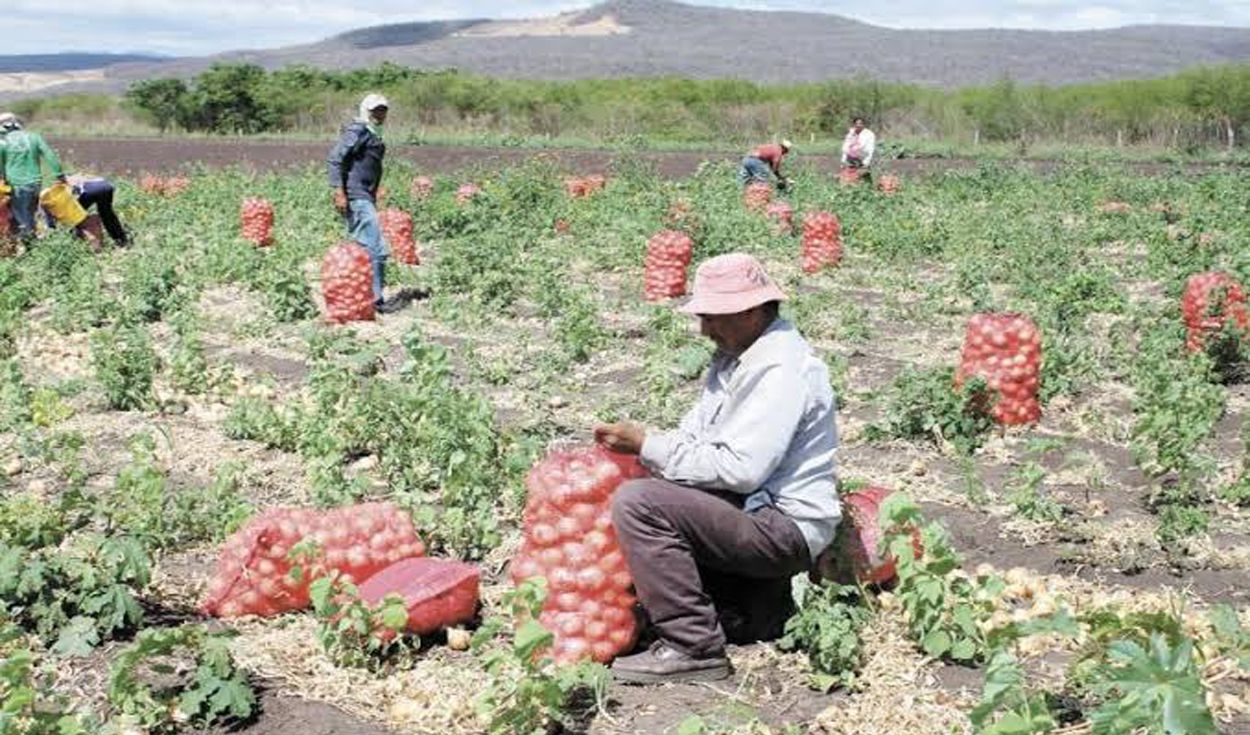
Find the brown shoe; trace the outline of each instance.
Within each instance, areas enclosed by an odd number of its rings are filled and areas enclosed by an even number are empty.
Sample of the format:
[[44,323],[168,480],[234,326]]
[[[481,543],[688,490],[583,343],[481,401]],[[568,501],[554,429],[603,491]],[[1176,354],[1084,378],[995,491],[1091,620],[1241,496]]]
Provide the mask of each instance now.
[[671,647],[661,640],[656,642],[644,652],[616,659],[611,668],[614,679],[624,683],[658,683],[692,681],[713,681],[725,679],[731,675],[731,668],[728,660],[723,653],[698,658],[690,656]]

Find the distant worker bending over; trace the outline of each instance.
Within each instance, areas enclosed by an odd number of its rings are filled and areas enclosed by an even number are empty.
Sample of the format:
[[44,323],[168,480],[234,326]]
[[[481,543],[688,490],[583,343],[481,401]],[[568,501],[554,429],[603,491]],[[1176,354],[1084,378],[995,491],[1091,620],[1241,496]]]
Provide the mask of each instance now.
[[745,187],[752,183],[771,183],[775,177],[777,189],[785,191],[789,184],[789,180],[784,177],[781,171],[782,160],[792,147],[792,143],[788,139],[784,139],[779,143],[773,143],[761,145],[743,158],[739,172],[739,183]]
[[64,183],[65,177],[59,158],[40,134],[24,130],[22,123],[12,112],[0,113],[0,177],[12,190],[10,207],[12,217],[16,224],[19,237],[28,243],[36,236],[36,220],[42,183],[44,164],[58,180]]
[[[115,187],[111,181],[103,177],[78,173],[69,175],[66,180],[79,204],[85,210],[96,208],[100,222],[118,248],[129,246],[130,239],[120,220],[114,207]],[[56,227],[56,220],[50,212],[45,212],[46,223],[50,229]],[[90,225],[85,222],[77,228],[77,235],[82,236],[89,233]]]
[[866,127],[866,120],[862,117],[857,117],[852,120],[852,125],[843,141],[841,160],[843,166],[858,170],[861,176],[867,178],[875,150],[875,133]]

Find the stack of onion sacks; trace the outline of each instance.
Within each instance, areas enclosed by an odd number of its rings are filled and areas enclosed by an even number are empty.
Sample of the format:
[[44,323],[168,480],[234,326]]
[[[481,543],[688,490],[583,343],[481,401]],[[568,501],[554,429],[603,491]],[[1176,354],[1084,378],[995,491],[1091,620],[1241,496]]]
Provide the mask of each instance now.
[[397,262],[407,265],[419,265],[419,255],[415,241],[413,217],[401,209],[389,208],[379,213],[379,221],[386,243],[390,246],[392,254]]
[[272,231],[274,220],[274,207],[268,200],[261,198],[245,198],[241,205],[241,230],[243,238],[260,247],[267,247],[273,243]]
[[623,481],[646,475],[636,459],[595,447],[552,453],[532,468],[526,480],[528,496],[523,518],[524,542],[509,571],[515,583],[539,576],[547,579],[547,597],[539,621],[555,635],[553,659],[564,664],[590,658],[603,664],[633,646],[639,629],[634,611],[636,600],[630,592],[632,579],[613,527],[611,517],[611,497]]
[[1226,272],[1213,271],[1191,275],[1188,280],[1182,298],[1182,315],[1187,328],[1186,346],[1192,353],[1204,350],[1209,339],[1223,331],[1230,323],[1244,338],[1250,330],[1250,316],[1247,312],[1245,294],[1241,285]]
[[840,223],[836,215],[822,210],[805,215],[803,223],[801,261],[803,272],[814,273],[825,267],[838,266],[842,256],[842,247],[840,237]]
[[344,323],[352,321],[372,321],[375,317],[375,297],[372,284],[373,276],[372,262],[367,251],[355,242],[343,242],[330,249],[323,258],[321,270],[322,288],[326,311],[326,319],[331,323]]
[[674,230],[664,230],[653,236],[648,242],[644,265],[644,295],[647,301],[655,301],[682,296],[685,292],[687,276],[687,269],[693,257],[693,241],[685,233]]
[[1041,409],[1038,397],[1042,357],[1041,336],[1036,326],[1027,316],[1016,313],[980,313],[972,316],[967,325],[961,363],[956,375],[956,384],[961,386],[970,377],[982,378],[997,398],[990,412],[998,424],[1011,425],[1034,423],[1040,419]]
[[765,209],[771,201],[772,195],[772,188],[769,184],[757,181],[747,185],[743,194],[743,203],[746,208],[753,211],[760,211]]

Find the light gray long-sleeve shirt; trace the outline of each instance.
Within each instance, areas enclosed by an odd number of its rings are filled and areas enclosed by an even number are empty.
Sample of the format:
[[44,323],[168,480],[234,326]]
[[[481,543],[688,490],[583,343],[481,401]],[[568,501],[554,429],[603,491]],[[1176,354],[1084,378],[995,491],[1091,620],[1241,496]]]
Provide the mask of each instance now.
[[732,491],[747,495],[744,507],[748,512],[771,505],[795,521],[806,539],[814,560],[833,539],[842,512],[837,493],[834,455],[837,445],[836,408],[827,368],[791,324],[778,318],[738,359],[719,354],[712,364],[700,399],[674,431],[648,434],[640,451],[643,464],[664,479],[689,486]]

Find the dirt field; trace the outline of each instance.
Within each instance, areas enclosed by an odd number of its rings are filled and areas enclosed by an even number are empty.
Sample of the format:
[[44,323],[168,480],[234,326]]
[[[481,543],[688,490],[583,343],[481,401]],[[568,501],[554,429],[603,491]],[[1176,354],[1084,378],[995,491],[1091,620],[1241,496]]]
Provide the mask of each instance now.
[[[297,169],[324,161],[332,143],[195,139],[159,139],[55,138],[49,142],[78,169],[114,176],[136,176],[141,173],[171,173],[197,166],[213,168],[235,166],[258,171],[276,171]],[[391,145],[389,154],[409,161],[427,173],[450,173],[468,168],[493,169],[535,158],[554,160],[564,168],[585,173],[605,173],[618,154],[603,151],[562,149],[542,150],[524,148]],[[644,152],[641,157],[654,163],[658,172],[671,179],[691,175],[707,160],[736,160],[737,156],[692,152]],[[976,168],[981,162],[974,159],[894,159],[880,162],[877,168],[905,175]],[[794,165],[808,165],[831,172],[838,167],[838,158],[826,155],[801,155],[793,156]],[[1145,175],[1175,170],[1171,164],[1143,163],[1132,167]],[[1051,171],[1063,167],[1063,162],[1035,161],[1027,164],[1039,171]],[[1191,164],[1188,170],[1202,171],[1226,168],[1224,164]]]
[[[905,491],[949,530],[969,572],[986,563],[999,571],[1021,568],[1079,609],[1113,603],[1128,609],[1191,609],[1225,601],[1244,611],[1250,600],[1250,514],[1223,504],[1213,508],[1210,534],[1195,536],[1181,554],[1158,541],[1148,499],[1161,482],[1144,474],[1130,451],[1134,407],[1125,367],[1106,345],[1136,339],[1128,311],[1150,312],[1165,301],[1161,281],[1147,266],[1149,248],[1172,249],[1162,218],[1148,209],[1156,189],[1140,191],[1130,219],[1095,213],[1094,187],[1037,214],[1034,199],[1062,200],[1040,176],[995,202],[1006,176],[981,191],[968,181],[957,195],[918,184],[892,199],[835,187],[800,189],[808,207],[831,207],[844,218],[849,246],[839,269],[812,276],[801,273],[791,238],[762,244],[770,274],[805,304],[802,327],[819,355],[846,368],[839,380],[839,474]],[[503,426],[543,423],[561,440],[585,440],[603,410],[643,403],[656,378],[671,373],[671,355],[655,354],[651,307],[639,302],[639,266],[621,254],[643,241],[620,222],[654,231],[668,202],[642,215],[649,193],[622,187],[549,213],[573,217],[573,236],[554,236],[546,219],[531,246],[568,264],[567,279],[590,304],[606,336],[589,357],[560,367],[549,359],[561,349],[555,318],[539,317],[532,283],[515,304],[485,318],[469,310],[470,295],[433,293],[398,313],[351,327],[361,343],[379,347],[385,378],[398,374],[404,335],[412,331],[453,350],[457,376],[486,396]],[[1030,249],[1065,231],[1112,273],[1124,311],[1092,309],[1080,326],[1100,369],[1082,390],[1052,397],[1038,426],[997,431],[966,462],[923,440],[869,440],[866,427],[883,419],[883,396],[906,368],[935,369],[957,362],[967,315],[976,307],[947,256],[988,268],[1005,258],[1027,263]],[[968,732],[966,714],[979,698],[985,670],[943,664],[919,653],[895,614],[881,614],[866,636],[872,651],[861,692],[822,694],[805,687],[803,658],[764,644],[731,649],[736,675],[725,683],[647,688],[612,686],[603,714],[589,715],[582,733],[617,735],[671,732],[694,712],[720,728],[794,725],[830,735]],[[257,292],[240,284],[209,282],[196,291],[194,304],[209,365],[228,368],[235,379],[226,393],[185,396],[159,382],[164,407],[145,411],[106,411],[88,391],[66,399],[74,412],[64,425],[88,437],[90,475],[106,486],[126,462],[126,438],[144,430],[172,438],[165,462],[179,487],[203,487],[218,463],[242,460],[248,467],[243,486],[257,505],[306,504],[310,490],[302,456],[230,435],[223,429],[233,404],[259,386],[275,404],[300,401],[314,363],[306,345],[308,322],[274,322]],[[412,669],[385,680],[338,670],[319,650],[306,615],[241,625],[235,652],[264,687],[261,718],[239,731],[251,735],[378,735],[391,732],[457,732],[437,718],[467,717],[466,655],[437,645]],[[101,255],[112,271],[181,246],[189,262],[237,258],[236,201],[251,177],[225,173],[202,177],[182,199],[163,200],[138,194],[126,204],[142,235],[134,249]],[[51,141],[78,168],[119,176],[236,165],[262,172],[318,167],[328,143],[81,139]],[[86,331],[58,328],[54,308],[33,307],[18,358],[35,387],[94,380]],[[533,157],[551,157],[565,170],[606,173],[614,155],[605,152],[396,146],[391,153],[422,172],[491,171]],[[309,174],[271,183],[279,211],[278,248],[308,248],[308,263],[342,227],[327,207],[307,206],[321,183]],[[207,543],[161,556],[154,599],[193,621],[217,548]],[[711,235],[743,230],[735,185],[718,171],[714,181],[662,182],[706,204]],[[1227,409],[1204,447],[1230,472],[1244,453],[1238,429],[1250,420],[1250,383],[1226,386]],[[1013,511],[1007,491],[1030,463],[1046,471],[1039,489],[1064,508],[1061,522],[1030,521]],[[421,285],[479,238],[472,233],[425,240],[421,266],[402,270],[405,285]],[[891,260],[894,244],[928,227],[949,233],[950,251]],[[663,176],[679,180],[694,173],[707,154],[647,153]],[[906,176],[979,166],[968,160],[900,160],[882,164]],[[485,601],[498,605],[509,541],[486,558]],[[1250,733],[1247,711],[1222,711],[1224,734]],[[1075,652],[1061,649],[1037,657],[1037,665],[1060,669]],[[699,383],[686,379],[673,392],[682,408],[695,398]],[[79,689],[99,688],[107,658],[102,655]],[[1220,692],[1244,694],[1245,676],[1228,676]],[[1235,241],[1232,235],[1210,214],[1216,244]],[[837,166],[832,157],[799,157],[823,172]],[[164,352],[172,331],[160,322],[150,328]],[[1146,164],[1134,170],[1147,175],[1172,168]],[[1053,171],[1061,164],[1038,161],[1033,168]],[[1207,200],[1194,194],[1188,201],[1196,211]],[[446,220],[456,213],[445,190]],[[1016,248],[991,249],[1000,239]]]

